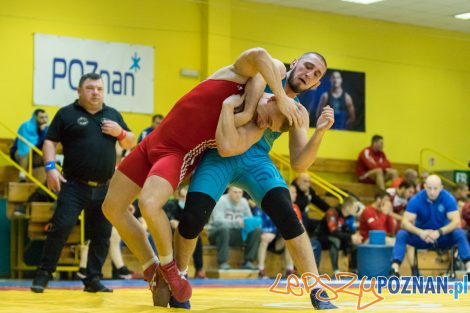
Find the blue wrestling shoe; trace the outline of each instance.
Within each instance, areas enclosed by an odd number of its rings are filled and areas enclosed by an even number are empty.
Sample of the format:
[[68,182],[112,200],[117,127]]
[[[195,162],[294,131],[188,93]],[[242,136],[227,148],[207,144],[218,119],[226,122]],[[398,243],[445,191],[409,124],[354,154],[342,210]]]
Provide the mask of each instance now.
[[181,308],[189,310],[191,309],[190,301],[189,300],[184,302],[178,302],[172,295],[170,298],[169,304],[170,308]]
[[[323,301],[317,298],[316,294],[320,289],[321,288],[317,288],[312,290],[310,294],[311,302],[314,308],[317,310],[337,309],[338,307],[333,304],[329,301]],[[321,298],[329,298],[325,290],[322,290],[320,294]]]

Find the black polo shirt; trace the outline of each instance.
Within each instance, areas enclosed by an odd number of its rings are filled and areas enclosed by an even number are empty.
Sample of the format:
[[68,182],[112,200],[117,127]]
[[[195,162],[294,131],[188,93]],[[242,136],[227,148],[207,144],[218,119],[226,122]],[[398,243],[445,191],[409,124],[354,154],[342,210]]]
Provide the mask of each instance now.
[[116,161],[116,150],[115,146],[117,138],[102,133],[101,128],[101,122],[103,118],[117,122],[121,127],[127,131],[129,130],[120,113],[116,110],[103,104],[103,109],[95,114],[88,113],[77,101],[60,109],[54,117],[46,135],[46,139],[56,142],[60,142],[63,147],[64,159],[63,170],[65,179],[75,180],[94,181],[102,183],[110,179],[114,172]]

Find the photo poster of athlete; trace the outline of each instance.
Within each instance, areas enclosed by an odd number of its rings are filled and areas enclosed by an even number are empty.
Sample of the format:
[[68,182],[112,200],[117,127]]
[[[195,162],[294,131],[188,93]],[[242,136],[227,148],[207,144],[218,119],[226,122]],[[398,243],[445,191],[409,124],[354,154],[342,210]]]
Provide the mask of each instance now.
[[331,129],[338,130],[344,130],[361,132],[365,132],[365,73],[361,72],[350,71],[334,69],[328,69],[326,73],[322,79],[319,87],[303,93],[298,96],[299,100],[308,110],[310,117],[310,127],[315,127],[317,119],[323,106],[327,104],[331,106],[335,112],[335,121]]

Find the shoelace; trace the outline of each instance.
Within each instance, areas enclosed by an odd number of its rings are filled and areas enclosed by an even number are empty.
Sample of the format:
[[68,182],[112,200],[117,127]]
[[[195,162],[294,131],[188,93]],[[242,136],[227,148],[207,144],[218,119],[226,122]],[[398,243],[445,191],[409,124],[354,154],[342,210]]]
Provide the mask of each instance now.
[[[175,271],[165,271],[165,273],[162,269],[162,275],[165,280],[168,284],[171,290],[171,288],[169,282],[170,281],[172,281],[180,279],[186,280],[186,278],[185,276],[180,274],[177,270]],[[167,277],[165,275],[166,273]]]
[[149,282],[149,290],[153,291],[153,290],[157,289],[157,287],[159,284],[157,282],[158,269],[157,268],[155,272],[152,277],[152,278]]

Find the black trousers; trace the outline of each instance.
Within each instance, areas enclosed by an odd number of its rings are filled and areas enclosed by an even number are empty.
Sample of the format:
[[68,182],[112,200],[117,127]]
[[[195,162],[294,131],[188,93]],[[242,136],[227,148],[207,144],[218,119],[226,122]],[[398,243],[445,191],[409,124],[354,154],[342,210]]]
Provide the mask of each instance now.
[[89,248],[87,266],[88,278],[92,278],[97,276],[101,277],[101,271],[109,249],[109,240],[111,233],[112,226],[105,217],[101,209],[107,190],[107,186],[95,187],[88,186],[76,181],[69,180],[62,184],[54,214],[48,229],[46,239],[43,250],[39,269],[54,273],[56,269],[60,254],[73,228],[76,224],[81,211],[85,209],[85,218],[86,222],[85,233],[85,237],[91,240]]

